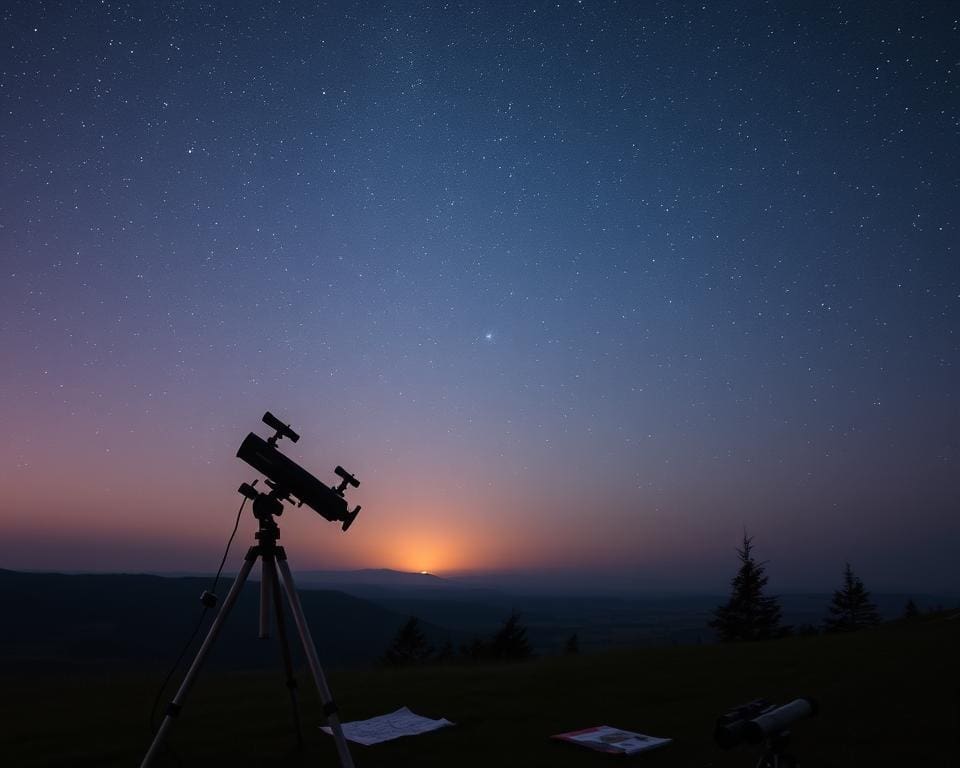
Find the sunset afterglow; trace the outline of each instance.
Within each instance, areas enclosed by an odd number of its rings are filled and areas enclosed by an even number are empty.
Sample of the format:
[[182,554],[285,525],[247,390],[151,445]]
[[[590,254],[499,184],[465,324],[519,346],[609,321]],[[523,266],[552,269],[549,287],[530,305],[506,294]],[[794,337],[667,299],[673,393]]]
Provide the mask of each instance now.
[[[915,589],[959,577],[960,283],[955,72],[955,9],[902,5],[895,21],[864,6],[807,15],[800,5],[758,7],[731,25],[722,7],[571,3],[425,7],[387,4],[344,13],[337,4],[304,5],[297,13],[227,4],[211,19],[204,5],[146,9],[67,3],[33,14],[29,3],[9,12],[0,155],[0,334],[2,353],[0,476],[4,569],[215,572],[240,503],[239,484],[262,478],[234,456],[246,433],[270,434],[259,418],[269,409],[301,434],[280,449],[326,484],[339,463],[361,480],[347,497],[363,509],[348,533],[306,508],[288,507],[280,519],[283,543],[297,568],[386,568],[434,574],[528,570],[592,575],[622,584],[700,589],[726,581],[733,549],[746,527],[772,563],[773,588],[828,587],[848,559],[875,589]],[[231,564],[250,545],[256,521],[245,511]]]

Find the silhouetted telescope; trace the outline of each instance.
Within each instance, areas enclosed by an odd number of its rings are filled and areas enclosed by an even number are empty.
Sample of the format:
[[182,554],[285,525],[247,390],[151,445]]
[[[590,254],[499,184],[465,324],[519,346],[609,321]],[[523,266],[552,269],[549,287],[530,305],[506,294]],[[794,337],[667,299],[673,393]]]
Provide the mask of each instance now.
[[[259,638],[268,638],[271,626],[270,611],[273,606],[299,747],[303,746],[295,675],[285,627],[283,600],[285,595],[312,676],[321,701],[324,718],[333,737],[342,768],[354,768],[336,704],[326,681],[283,547],[278,545],[280,530],[275,517],[283,514],[283,501],[307,505],[329,521],[342,521],[344,532],[357,516],[360,506],[350,512],[343,494],[347,486],[359,487],[359,481],[339,465],[335,471],[342,481],[337,488],[329,488],[278,450],[275,444],[284,437],[296,443],[300,436],[268,411],[262,420],[276,432],[266,440],[251,432],[243,441],[236,455],[266,477],[267,492],[260,492],[255,487],[260,480],[242,484],[238,490],[247,499],[252,501],[252,510],[260,525],[254,536],[256,543],[250,547],[227,595],[154,736],[140,768],[150,768],[159,754],[167,734],[182,711],[183,704],[230,612],[239,599],[248,578],[258,560],[261,564],[259,627]],[[213,591],[206,591],[200,596],[205,611],[218,603],[218,597]],[[244,506],[245,500],[238,511],[237,524]]]
[[282,453],[275,447],[278,440],[285,437],[296,443],[300,436],[268,411],[261,420],[276,431],[274,435],[266,440],[253,433],[247,434],[236,455],[266,477],[266,483],[272,489],[269,495],[260,494],[252,486],[245,483],[239,488],[242,494],[254,501],[254,513],[258,515],[258,502],[263,513],[279,515],[282,511],[282,501],[286,500],[301,506],[305,504],[329,521],[343,521],[342,530],[346,531],[359,513],[360,505],[350,512],[343,492],[347,486],[358,487],[359,481],[339,465],[333,470],[342,480],[337,488],[330,488]]

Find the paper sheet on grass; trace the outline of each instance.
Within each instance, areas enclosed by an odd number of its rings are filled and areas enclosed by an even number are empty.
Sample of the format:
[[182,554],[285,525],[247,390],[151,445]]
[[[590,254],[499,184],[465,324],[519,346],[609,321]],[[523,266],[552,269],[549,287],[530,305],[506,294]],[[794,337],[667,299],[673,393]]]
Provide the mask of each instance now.
[[[392,713],[360,721],[349,722],[341,724],[345,738],[350,741],[367,746],[406,736],[417,735],[455,724],[443,718],[435,720],[417,715],[405,706]],[[328,726],[321,726],[322,730],[329,734],[332,729]]]
[[553,738],[570,742],[603,752],[630,755],[656,748],[670,743],[672,739],[656,737],[606,726],[599,726],[556,735]]

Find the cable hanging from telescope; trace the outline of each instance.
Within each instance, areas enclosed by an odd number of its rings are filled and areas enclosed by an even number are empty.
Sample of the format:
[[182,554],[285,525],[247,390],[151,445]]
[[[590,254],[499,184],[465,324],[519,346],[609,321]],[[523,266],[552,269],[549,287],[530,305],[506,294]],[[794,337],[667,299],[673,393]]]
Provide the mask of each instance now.
[[[175,662],[171,667],[158,691],[151,707],[149,724],[152,735],[157,733],[156,718],[156,709],[173,675],[179,667],[184,657],[194,641],[202,626],[210,606],[204,603],[196,624],[188,639],[181,650]],[[220,564],[209,591],[215,595],[218,582],[220,577],[239,524],[247,499],[243,498],[238,511],[233,529],[228,541]]]
[[233,540],[237,532],[243,509],[248,498],[244,498],[238,511],[234,526],[225,549],[222,559],[215,577],[214,578],[210,591],[215,594],[218,582],[228,555]]

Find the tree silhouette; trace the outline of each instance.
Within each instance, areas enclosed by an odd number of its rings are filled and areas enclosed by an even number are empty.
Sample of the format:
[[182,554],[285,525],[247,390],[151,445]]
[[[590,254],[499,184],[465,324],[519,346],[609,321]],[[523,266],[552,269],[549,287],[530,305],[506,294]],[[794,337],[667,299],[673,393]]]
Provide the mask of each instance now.
[[870,600],[870,595],[865,589],[862,580],[854,574],[851,566],[848,562],[845,566],[843,587],[835,591],[829,609],[829,616],[824,619],[824,629],[829,632],[849,632],[878,624],[880,620],[876,607]]
[[504,623],[491,639],[488,647],[490,656],[496,659],[512,660],[529,658],[533,653],[527,638],[527,630],[520,622],[520,614],[514,610],[507,618]]
[[574,632],[568,638],[564,647],[564,653],[568,655],[575,655],[580,653],[580,644],[579,642],[578,633]]
[[916,619],[919,615],[919,609],[911,597],[907,602],[904,609],[903,616],[904,619]]
[[384,656],[384,662],[390,665],[399,666],[424,663],[430,659],[433,654],[434,650],[419,628],[419,620],[415,617],[411,617],[399,630]]
[[768,639],[778,636],[782,631],[780,624],[781,612],[778,598],[764,595],[763,591],[768,579],[764,572],[764,563],[757,563],[752,556],[752,539],[744,532],[742,546],[736,550],[741,564],[732,582],[732,593],[729,601],[714,612],[714,619],[709,622],[709,626],[717,631],[721,642]]
[[490,657],[489,644],[485,642],[478,637],[474,637],[468,644],[462,644],[460,648],[460,655],[464,658],[473,661],[479,661]]

